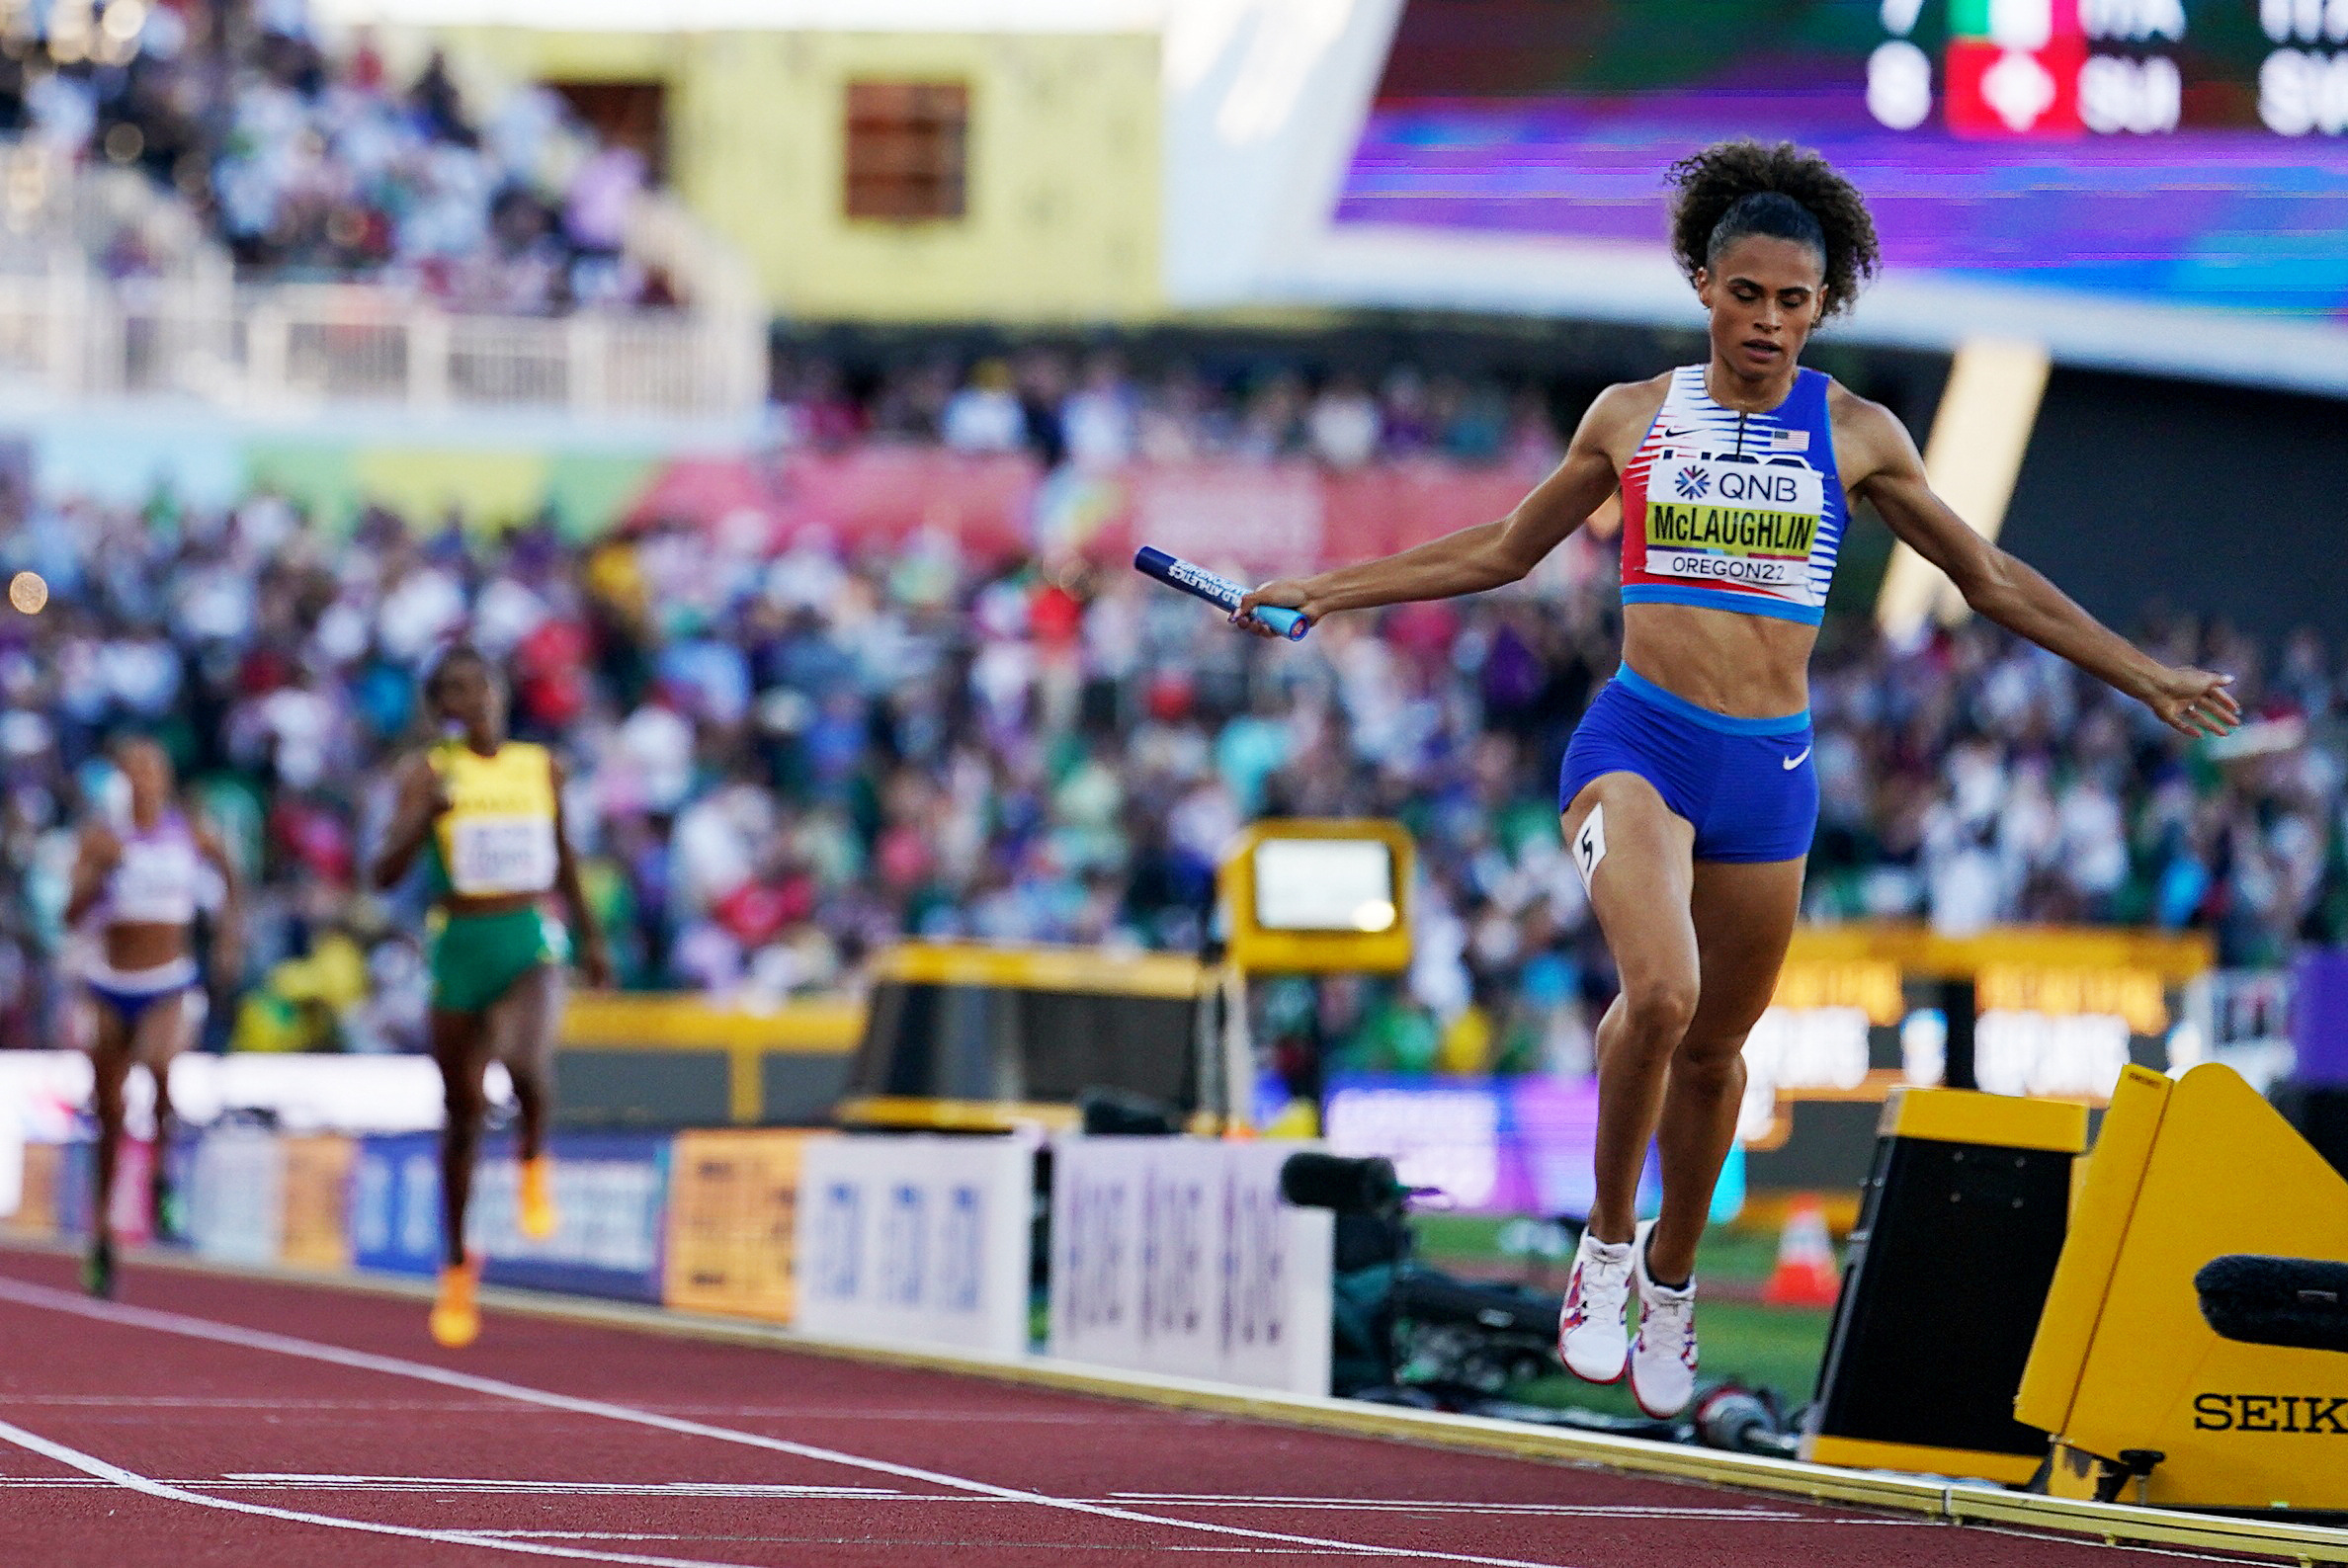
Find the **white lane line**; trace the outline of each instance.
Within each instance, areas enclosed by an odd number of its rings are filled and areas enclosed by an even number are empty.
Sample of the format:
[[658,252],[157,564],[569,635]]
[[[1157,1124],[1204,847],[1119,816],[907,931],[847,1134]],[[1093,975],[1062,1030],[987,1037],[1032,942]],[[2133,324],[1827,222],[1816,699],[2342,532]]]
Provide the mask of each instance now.
[[1791,1512],[1758,1512],[1591,1505],[1587,1506],[1496,1503],[1488,1504],[1369,1500],[1330,1501],[1166,1498],[1131,1500],[1120,1497],[1121,1502],[1147,1502],[1149,1506],[1272,1511],[1497,1515],[1578,1518],[1628,1518],[1717,1520],[1759,1523],[1805,1522],[1805,1516]]
[[[22,1406],[149,1409],[461,1413],[509,1409],[502,1402],[481,1400],[397,1400],[210,1396],[162,1396],[64,1394],[10,1395],[11,1403]],[[967,1411],[918,1409],[906,1410],[813,1409],[787,1405],[719,1404],[665,1402],[650,1407],[675,1415],[808,1420],[965,1423]],[[1105,1426],[1117,1424],[1108,1417],[1005,1411],[988,1417],[989,1425]]]
[[503,1408],[491,1401],[464,1402],[430,1400],[354,1400],[214,1396],[63,1395],[27,1394],[10,1396],[10,1403],[21,1406],[154,1409],[293,1410],[343,1411],[428,1411],[432,1412],[484,1411]]
[[[2256,1556],[2200,1552],[2180,1548],[2131,1542],[2124,1540],[2105,1539],[2100,1541],[2088,1540],[2080,1544],[2098,1545],[2107,1550],[2167,1557],[2173,1559],[2229,1564],[2236,1568],[2257,1568],[2257,1564],[2274,1562],[2278,1557],[2289,1560],[2288,1548],[2273,1549]],[[1978,1528],[1990,1533],[2041,1542],[2064,1539],[2028,1530],[1993,1525],[1983,1525],[1968,1520],[1964,1527]],[[2300,1564],[2311,1563],[2311,1558],[2298,1558]]]
[[0,1277],[0,1299],[91,1319],[424,1382],[584,1416],[767,1450],[957,1491],[1092,1517],[1300,1547],[1327,1548],[1355,1555],[1470,1564],[1482,1568],[1559,1568],[1523,1559],[1346,1541],[1147,1513],[1027,1490],[665,1415],[619,1404],[570,1396],[414,1362],[179,1314],[118,1304]]
[[474,1531],[478,1534],[503,1538],[579,1540],[675,1541],[707,1539],[702,1536],[668,1533],[606,1531],[570,1531],[536,1529],[493,1529]]
[[[991,1504],[1012,1501],[989,1496],[904,1492],[883,1488],[801,1486],[779,1484],[673,1482],[583,1482],[514,1479],[366,1476],[300,1472],[234,1472],[223,1478],[190,1478],[165,1483],[207,1492],[346,1492],[547,1496],[625,1496],[648,1499],[825,1500],[897,1504]],[[1726,1509],[1438,1501],[1265,1498],[1119,1493],[1095,1500],[1107,1507],[1145,1502],[1160,1507],[1210,1507],[1268,1511],[1316,1511],[1490,1517],[1697,1520],[1765,1525],[1938,1528],[1940,1522],[1920,1519],[1804,1514],[1770,1508]],[[110,1483],[81,1475],[39,1478],[0,1478],[0,1490],[99,1488]],[[479,1533],[530,1534],[534,1531],[475,1531]]]
[[1143,1492],[1119,1492],[1107,1494],[1114,1501],[1168,1505],[1325,1509],[1384,1508],[1414,1510],[1469,1511],[1496,1510],[1607,1516],[1629,1515],[1748,1520],[1803,1519],[1810,1516],[1782,1506],[1693,1507],[1634,1504],[1491,1503],[1430,1499]]
[[0,1420],[0,1442],[10,1443],[127,1490],[161,1499],[214,1510],[337,1529],[470,1546],[525,1555],[654,1568],[753,1568],[742,1564],[724,1564],[709,1558],[674,1558],[641,1554],[605,1552],[488,1536],[472,1532],[406,1527],[314,1514],[214,1497],[144,1476]]
[[553,1480],[233,1472],[221,1482],[192,1482],[208,1490],[239,1488],[259,1489],[554,1495],[603,1495],[653,1498],[690,1498],[711,1497],[869,1501],[909,1500],[913,1495],[886,1488],[713,1482],[584,1482]]
[[43,1478],[13,1478],[0,1480],[0,1489],[46,1489],[101,1488],[110,1483],[87,1476],[78,1476]]

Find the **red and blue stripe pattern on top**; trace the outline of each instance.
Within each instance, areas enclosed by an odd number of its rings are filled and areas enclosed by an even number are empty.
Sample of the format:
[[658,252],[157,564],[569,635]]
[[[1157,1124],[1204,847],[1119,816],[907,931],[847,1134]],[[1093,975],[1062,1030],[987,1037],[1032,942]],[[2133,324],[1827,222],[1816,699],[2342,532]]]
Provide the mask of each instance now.
[[1802,369],[1786,401],[1770,412],[1746,414],[1723,407],[1709,395],[1703,365],[1674,371],[1666,399],[1622,479],[1624,530],[1622,562],[1624,604],[1682,604],[1819,624],[1847,517],[1846,501],[1836,468],[1827,406],[1828,375]]

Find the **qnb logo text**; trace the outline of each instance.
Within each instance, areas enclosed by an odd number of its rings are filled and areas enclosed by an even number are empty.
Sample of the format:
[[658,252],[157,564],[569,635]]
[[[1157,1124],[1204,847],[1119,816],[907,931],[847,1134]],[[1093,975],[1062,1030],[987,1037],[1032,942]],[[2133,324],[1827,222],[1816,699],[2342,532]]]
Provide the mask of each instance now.
[[1801,500],[1801,485],[1795,474],[1784,469],[1744,469],[1729,467],[1718,474],[1721,499],[1729,501],[1766,502],[1782,505],[1795,505]]

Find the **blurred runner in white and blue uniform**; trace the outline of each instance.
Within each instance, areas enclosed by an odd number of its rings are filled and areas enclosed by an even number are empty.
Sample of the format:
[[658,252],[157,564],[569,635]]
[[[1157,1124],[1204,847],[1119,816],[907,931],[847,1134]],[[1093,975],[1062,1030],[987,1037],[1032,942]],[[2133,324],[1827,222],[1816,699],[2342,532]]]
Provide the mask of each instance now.
[[136,738],[118,745],[114,757],[128,795],[117,821],[94,821],[82,831],[66,915],[68,927],[86,927],[91,949],[82,977],[95,1014],[92,1044],[95,1109],[100,1125],[91,1246],[84,1282],[94,1295],[112,1295],[114,1271],[111,1205],[126,1120],[125,1089],[131,1064],[143,1061],[154,1081],[155,1143],[152,1174],[155,1230],[163,1236],[183,1229],[165,1159],[170,1129],[169,1068],[172,1058],[192,1042],[207,1013],[206,993],[192,943],[199,913],[211,916],[213,973],[225,983],[234,979],[240,962],[240,917],[234,868],[217,835],[178,805],[172,764],[159,745]]

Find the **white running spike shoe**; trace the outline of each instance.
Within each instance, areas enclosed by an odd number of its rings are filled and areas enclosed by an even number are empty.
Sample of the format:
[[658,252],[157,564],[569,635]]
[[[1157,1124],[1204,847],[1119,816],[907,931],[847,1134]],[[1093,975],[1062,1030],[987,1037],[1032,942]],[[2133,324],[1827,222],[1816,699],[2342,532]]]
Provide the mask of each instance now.
[[1640,1324],[1629,1354],[1629,1376],[1635,1400],[1649,1418],[1666,1419],[1681,1413],[1693,1396],[1699,1360],[1695,1320],[1696,1283],[1692,1276],[1684,1286],[1674,1289],[1658,1285],[1648,1274],[1646,1249],[1654,1220],[1639,1223],[1633,1246],[1635,1279],[1640,1302]]
[[1564,1297],[1559,1327],[1558,1355],[1568,1371],[1592,1383],[1615,1383],[1625,1375],[1629,1355],[1627,1308],[1634,1266],[1634,1244],[1600,1242],[1586,1227],[1579,1242]]

